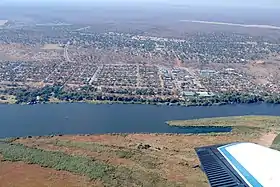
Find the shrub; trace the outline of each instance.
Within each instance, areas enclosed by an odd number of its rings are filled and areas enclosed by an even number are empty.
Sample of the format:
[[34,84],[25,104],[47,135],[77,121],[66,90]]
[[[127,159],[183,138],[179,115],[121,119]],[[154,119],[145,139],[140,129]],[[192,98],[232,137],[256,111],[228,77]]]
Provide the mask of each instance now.
[[53,168],[57,170],[63,170],[79,174],[88,176],[90,179],[94,179],[106,177],[111,174],[114,170],[114,168],[102,162],[98,161],[93,161],[89,158],[78,156],[73,156],[60,152],[51,152],[33,148],[30,148],[20,144],[8,144],[2,143],[0,146],[0,152],[3,156],[5,160],[10,161],[23,161],[30,164],[37,164],[43,167]]

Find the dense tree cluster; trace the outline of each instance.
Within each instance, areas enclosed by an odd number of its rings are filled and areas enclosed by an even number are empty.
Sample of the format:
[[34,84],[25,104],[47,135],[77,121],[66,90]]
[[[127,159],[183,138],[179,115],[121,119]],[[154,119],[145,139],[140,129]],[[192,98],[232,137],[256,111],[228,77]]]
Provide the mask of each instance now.
[[258,103],[262,102],[274,104],[280,104],[280,96],[276,95],[262,94],[264,95],[257,95],[245,93],[232,92],[228,92],[226,93],[222,93],[218,95],[211,97],[194,97],[189,99],[190,104],[197,105],[208,106],[218,104],[220,105],[225,104],[245,104]]
[[103,101],[125,103],[132,103],[155,104],[169,104],[197,106],[209,106],[213,105],[234,104],[245,104],[265,102],[265,103],[280,104],[280,96],[276,95],[265,94],[261,95],[256,95],[245,93],[231,92],[223,93],[213,96],[203,97],[196,95],[189,97],[185,99],[181,99],[173,97],[156,97],[152,95],[154,97],[144,97],[140,95],[130,95],[112,94],[112,95],[89,91],[86,87],[78,91],[64,91],[60,85],[56,85],[54,86],[48,86],[38,89],[32,89],[34,90],[20,88],[12,89],[1,91],[3,95],[4,94],[12,95],[16,96],[17,104],[25,103],[30,104],[45,103],[50,101],[50,98],[55,98],[61,101],[70,101],[74,102],[85,101]]

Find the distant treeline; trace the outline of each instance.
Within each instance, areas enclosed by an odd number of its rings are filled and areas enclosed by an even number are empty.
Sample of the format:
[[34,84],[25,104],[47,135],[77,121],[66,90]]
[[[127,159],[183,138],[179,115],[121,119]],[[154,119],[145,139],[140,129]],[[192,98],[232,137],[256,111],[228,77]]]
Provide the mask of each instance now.
[[2,94],[12,95],[16,96],[16,103],[19,104],[23,103],[28,104],[46,103],[50,101],[51,98],[55,98],[61,101],[69,102],[90,101],[94,101],[128,103],[158,104],[162,104],[196,106],[204,106],[219,105],[228,104],[255,103],[266,102],[264,103],[280,104],[280,95],[265,94],[259,95],[244,93],[231,92],[218,94],[214,96],[210,96],[206,97],[196,96],[188,97],[185,99],[180,99],[176,97],[164,98],[151,95],[148,97],[135,96],[123,95],[108,95],[96,92],[88,92],[84,89],[80,89],[76,91],[64,91],[60,85],[56,85],[54,86],[46,86],[39,89],[35,89],[31,90],[22,88],[15,88],[2,91],[1,90]]
[[228,104],[240,104],[261,103],[265,102],[266,103],[276,104],[280,104],[280,95],[275,95],[267,94],[257,95],[245,93],[232,92],[229,92],[225,93],[221,93],[212,97],[193,97],[189,99],[189,103],[196,105],[203,106],[209,106],[219,104],[219,105]]

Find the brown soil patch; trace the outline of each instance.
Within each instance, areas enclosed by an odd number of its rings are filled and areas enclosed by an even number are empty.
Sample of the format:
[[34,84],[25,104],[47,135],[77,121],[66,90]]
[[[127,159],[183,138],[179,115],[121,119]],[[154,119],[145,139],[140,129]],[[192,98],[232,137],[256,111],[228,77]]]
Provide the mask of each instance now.
[[125,138],[121,136],[117,136],[106,134],[105,135],[101,135],[83,136],[63,136],[58,139],[65,140],[75,141],[82,142],[94,142],[111,145],[119,145],[121,144],[117,144],[113,141],[117,141],[120,142]]
[[90,182],[87,178],[79,176],[74,175],[68,172],[61,171],[57,171],[52,169],[47,168],[43,168],[37,165],[30,165],[19,162],[12,163],[8,162],[2,162],[0,165],[0,186],[7,187],[65,187],[99,187],[104,186],[99,182]]
[[183,67],[183,63],[182,62],[179,58],[175,58],[175,66],[178,67]]
[[257,143],[264,146],[269,147],[272,145],[274,139],[276,138],[277,134],[273,133],[267,133],[262,135]]
[[274,76],[276,76],[277,77],[280,65],[279,63],[272,59],[271,60],[261,61],[252,62],[245,65],[244,69],[249,75],[253,76],[254,80],[253,78],[252,80],[259,84],[265,84],[269,82],[269,77]]
[[47,50],[63,50],[63,47],[61,47],[57,44],[45,44],[42,48],[42,49]]
[[158,135],[140,134],[137,134],[133,135],[128,135],[126,138],[131,140],[133,142],[141,142],[148,143],[152,145],[173,150],[186,151],[193,150],[193,148],[201,146],[217,144],[222,143],[229,143],[235,141],[252,141],[252,138],[248,137],[244,137],[237,135],[216,135],[211,136],[205,135],[189,135],[191,136],[185,135]]

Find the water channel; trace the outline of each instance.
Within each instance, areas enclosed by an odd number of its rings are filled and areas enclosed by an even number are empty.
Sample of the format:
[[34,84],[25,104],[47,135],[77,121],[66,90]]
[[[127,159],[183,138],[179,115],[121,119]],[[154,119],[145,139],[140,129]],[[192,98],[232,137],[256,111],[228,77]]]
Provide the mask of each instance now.
[[127,105],[123,104],[103,105],[98,105],[81,103],[63,104],[22,105],[0,105],[0,138],[7,137],[27,136],[30,135],[34,136],[56,134],[92,134],[115,133],[197,133],[218,132],[222,131],[227,132],[231,130],[228,128],[189,128],[171,127],[164,123],[169,120],[178,120],[199,118],[212,117],[217,117],[241,115],[276,115],[280,116],[280,105],[259,104],[241,105],[228,105],[222,106],[200,107],[161,106],[147,105]]

